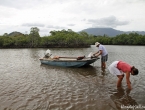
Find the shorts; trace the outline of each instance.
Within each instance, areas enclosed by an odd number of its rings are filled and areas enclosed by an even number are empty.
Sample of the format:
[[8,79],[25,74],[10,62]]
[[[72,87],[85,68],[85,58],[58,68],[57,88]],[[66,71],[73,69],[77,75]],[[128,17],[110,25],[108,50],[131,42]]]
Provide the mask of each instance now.
[[119,61],[114,61],[108,68],[111,74],[116,75],[123,75],[124,73],[120,70],[117,68],[117,65]]
[[106,62],[108,59],[108,54],[106,55],[101,57],[101,62]]

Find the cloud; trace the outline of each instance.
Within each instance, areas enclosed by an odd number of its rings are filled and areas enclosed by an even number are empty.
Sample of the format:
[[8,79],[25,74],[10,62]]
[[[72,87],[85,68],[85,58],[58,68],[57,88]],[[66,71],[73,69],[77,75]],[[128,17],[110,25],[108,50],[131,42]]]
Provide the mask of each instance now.
[[46,25],[39,23],[25,23],[23,24],[22,25],[22,26],[31,27],[44,27]]
[[114,16],[108,16],[110,17],[106,17],[98,19],[89,19],[88,22],[92,24],[92,27],[109,27],[116,28],[117,26],[128,25],[129,23],[129,21],[120,21]]
[[48,24],[47,28],[54,29],[63,29],[67,27],[56,26],[50,25],[49,26]]
[[75,26],[75,24],[68,24],[68,26]]
[[45,0],[41,0],[43,1],[41,2],[38,0],[0,0],[0,6],[11,7],[11,8],[22,9],[31,8],[41,4],[42,2],[43,4]]
[[11,8],[7,9],[9,8],[2,6],[0,6],[0,23],[2,19],[9,18],[16,15],[16,11],[18,10]]
[[56,4],[61,4],[66,3],[72,1],[70,0],[40,0],[42,1],[38,0],[0,0],[0,6],[11,7],[11,8],[22,9],[32,8],[37,7],[43,5],[49,4],[50,6]]
[[37,27],[40,29],[39,33],[46,34],[50,32],[47,32],[53,30],[68,29],[72,29],[72,30],[77,32],[90,27],[109,27],[117,29],[124,31],[144,31],[145,27],[145,18],[144,14],[145,6],[144,8],[145,2],[145,0],[88,0],[40,0],[0,0],[0,35],[1,35],[5,32],[10,32],[15,31],[24,32],[30,30],[31,27]]

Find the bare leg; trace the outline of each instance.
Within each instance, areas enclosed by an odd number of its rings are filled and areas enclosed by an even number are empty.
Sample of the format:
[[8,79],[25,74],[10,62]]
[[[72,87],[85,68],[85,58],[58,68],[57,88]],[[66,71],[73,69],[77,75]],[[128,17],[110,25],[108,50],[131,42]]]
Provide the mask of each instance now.
[[117,83],[117,87],[121,87],[121,83],[124,77],[124,75],[117,75],[118,79]]
[[106,69],[106,63],[105,62],[101,62],[101,67],[102,69]]

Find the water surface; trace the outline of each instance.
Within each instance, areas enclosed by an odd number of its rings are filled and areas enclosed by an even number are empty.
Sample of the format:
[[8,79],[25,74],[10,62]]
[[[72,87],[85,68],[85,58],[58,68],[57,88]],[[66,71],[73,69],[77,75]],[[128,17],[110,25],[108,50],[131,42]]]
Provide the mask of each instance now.
[[[118,89],[116,87],[117,77],[113,76],[107,69],[104,73],[100,67],[100,60],[96,61],[95,63],[88,67],[78,68],[71,68],[59,67],[44,65],[40,64],[39,58],[44,56],[44,52],[48,49],[38,48],[40,49],[0,49],[0,110],[120,110],[122,105],[126,106],[133,105],[140,106],[145,106],[145,92],[144,94],[145,88],[145,56],[145,46],[117,46],[105,45],[109,53],[109,58],[107,63],[107,67],[113,60],[122,60],[127,62],[135,66],[139,69],[139,75],[135,76],[131,76],[131,81],[133,89],[131,91],[127,89],[125,78],[123,80],[123,87]],[[87,56],[91,52],[97,51],[97,47],[92,46],[89,48],[50,48],[53,54],[53,55],[68,56],[79,56],[83,55]]]

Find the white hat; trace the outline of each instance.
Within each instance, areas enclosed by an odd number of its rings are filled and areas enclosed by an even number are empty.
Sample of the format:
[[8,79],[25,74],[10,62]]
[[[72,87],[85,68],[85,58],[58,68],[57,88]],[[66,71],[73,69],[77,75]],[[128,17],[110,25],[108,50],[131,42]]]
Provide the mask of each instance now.
[[98,42],[96,42],[95,45],[97,46],[101,43]]

